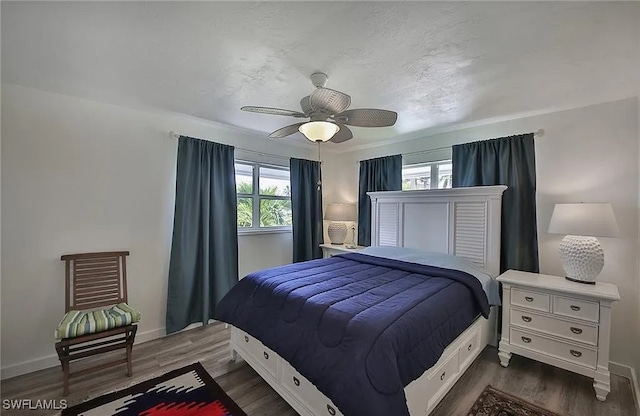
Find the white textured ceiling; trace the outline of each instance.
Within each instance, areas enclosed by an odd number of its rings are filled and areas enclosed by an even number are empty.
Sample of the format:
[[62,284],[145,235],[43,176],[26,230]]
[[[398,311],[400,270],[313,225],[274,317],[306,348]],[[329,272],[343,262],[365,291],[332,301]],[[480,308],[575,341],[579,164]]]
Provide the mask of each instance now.
[[524,2],[467,3],[415,2],[266,2],[80,2],[2,2],[2,81],[121,105],[155,107],[267,133],[298,119],[240,112],[241,105],[271,106],[298,110],[300,98],[314,90],[307,76],[316,70],[329,74],[328,87],[350,93],[353,108],[376,107],[398,111],[399,117],[395,127],[376,129],[353,128],[356,139],[338,146],[364,145],[391,138],[412,138],[433,128],[553,108],[586,104],[636,95],[640,86],[640,3]]

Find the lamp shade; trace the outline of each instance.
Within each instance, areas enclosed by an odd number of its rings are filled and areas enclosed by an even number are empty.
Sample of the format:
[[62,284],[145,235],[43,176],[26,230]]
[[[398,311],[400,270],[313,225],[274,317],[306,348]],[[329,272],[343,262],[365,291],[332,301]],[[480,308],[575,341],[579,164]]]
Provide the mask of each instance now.
[[567,203],[565,204],[556,204],[549,225],[548,232],[552,234],[557,234],[598,237],[616,237],[620,234],[611,204],[607,203]]
[[319,141],[325,142],[331,139],[339,130],[339,126],[333,123],[325,121],[312,121],[301,125],[298,130],[306,136],[309,140],[314,142]]
[[325,213],[325,219],[333,221],[356,221],[356,206],[353,204],[329,204]]

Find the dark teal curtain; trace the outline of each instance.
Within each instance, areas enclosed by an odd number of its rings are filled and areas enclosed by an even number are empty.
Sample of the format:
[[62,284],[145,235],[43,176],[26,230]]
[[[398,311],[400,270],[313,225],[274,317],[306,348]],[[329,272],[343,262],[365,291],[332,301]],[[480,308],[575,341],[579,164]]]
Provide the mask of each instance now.
[[367,246],[371,245],[371,206],[370,199],[366,192],[402,190],[402,155],[397,155],[389,156],[360,161],[359,176],[358,219],[358,245]]
[[215,305],[238,280],[237,211],[234,160],[234,147],[197,139],[181,136],[178,145],[175,214],[169,272],[166,323],[167,334],[183,329],[191,323],[202,322],[205,326],[214,315]]
[[536,208],[536,182],[534,134],[527,134],[457,145],[453,146],[453,164],[452,179],[453,187],[461,187],[491,185],[507,185],[507,190],[503,193],[501,236],[501,272],[511,269],[533,272],[539,272]]
[[321,163],[317,161],[291,158],[290,163],[291,196],[292,204],[293,252],[293,262],[298,262],[322,258],[322,251],[319,245],[323,243],[323,229],[321,167]]

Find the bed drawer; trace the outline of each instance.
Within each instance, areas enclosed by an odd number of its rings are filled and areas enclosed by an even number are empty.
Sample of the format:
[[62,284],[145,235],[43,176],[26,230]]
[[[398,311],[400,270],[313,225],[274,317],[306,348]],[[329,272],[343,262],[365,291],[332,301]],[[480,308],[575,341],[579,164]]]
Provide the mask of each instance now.
[[462,345],[459,349],[459,358],[460,368],[464,368],[468,361],[473,359],[473,358],[477,353],[479,349],[480,345],[480,331],[478,330],[473,333]]
[[528,349],[532,351],[555,357],[567,361],[587,367],[595,369],[597,356],[596,350],[584,347],[581,347],[560,341],[551,339],[511,327],[510,332],[510,341],[512,345]]
[[270,349],[263,345],[260,341],[243,331],[239,330],[239,344],[263,367],[275,378],[277,377],[277,357]]
[[440,391],[447,388],[449,380],[457,374],[459,370],[459,349],[438,367],[429,375],[428,382],[429,387],[428,390],[429,397],[439,396]]
[[577,299],[573,298],[554,295],[553,298],[553,313],[559,315],[567,316],[594,322],[599,322],[599,303],[591,301]]
[[550,295],[548,294],[513,288],[511,291],[511,304],[532,309],[548,312],[550,311]]
[[[282,359],[281,362],[282,369],[281,376],[281,385],[305,406],[311,410],[315,410],[315,408],[319,407],[319,393],[315,386],[299,374],[296,369],[291,366],[286,360]],[[321,413],[322,416],[325,413]]]
[[314,408],[313,410],[315,416],[344,416],[333,403],[333,402],[320,393],[314,386],[312,386],[316,392],[316,396],[313,400],[314,404]]
[[510,323],[515,326],[531,329],[539,332],[543,332],[596,346],[597,345],[598,331],[597,326],[566,321],[561,319],[543,315],[528,311],[519,310],[515,308],[511,310],[510,319]]

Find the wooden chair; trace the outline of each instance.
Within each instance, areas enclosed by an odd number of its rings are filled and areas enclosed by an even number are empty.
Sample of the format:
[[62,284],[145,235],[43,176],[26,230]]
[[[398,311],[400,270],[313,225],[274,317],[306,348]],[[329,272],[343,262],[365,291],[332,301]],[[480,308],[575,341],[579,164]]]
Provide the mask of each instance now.
[[[101,309],[127,302],[126,261],[129,251],[74,254],[60,256],[65,263],[65,312]],[[122,348],[126,349],[126,358],[121,358],[75,372],[75,376],[125,363],[127,363],[127,376],[132,376],[132,348],[138,326],[133,323],[114,328],[67,338],[62,338],[55,345],[64,374],[64,396],[69,395],[69,380],[71,376],[69,365],[71,361],[81,359]]]

